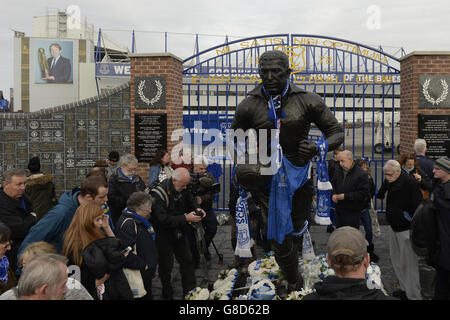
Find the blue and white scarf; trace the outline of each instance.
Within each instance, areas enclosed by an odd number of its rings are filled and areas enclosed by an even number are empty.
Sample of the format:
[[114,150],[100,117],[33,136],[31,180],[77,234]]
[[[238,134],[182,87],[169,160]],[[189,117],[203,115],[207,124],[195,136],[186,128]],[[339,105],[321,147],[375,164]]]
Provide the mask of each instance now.
[[[281,146],[279,140],[281,125],[281,119],[287,116],[281,108],[281,100],[287,93],[290,85],[289,78],[286,81],[286,83],[281,95],[273,96],[262,86],[262,91],[268,99],[268,119],[274,122],[276,130],[276,134],[275,138],[271,142],[271,151],[276,149],[276,152],[271,152],[271,159],[270,161],[271,165],[270,170],[271,170],[270,174],[275,174],[281,166],[283,155]],[[280,116],[279,118],[276,111],[280,110]]]
[[8,274],[9,262],[5,254],[0,261],[0,281],[1,281],[5,284],[7,283],[8,279]]
[[154,241],[155,239],[155,233],[153,227],[149,221],[145,218],[141,216],[127,207],[124,209],[124,213],[125,212],[132,215],[139,221],[142,222],[147,230],[147,232],[151,234]]
[[322,225],[331,225],[330,215],[331,197],[332,186],[329,180],[327,168],[327,164],[325,159],[328,149],[328,144],[326,140],[322,137],[316,144],[318,145],[319,153],[319,160],[317,164],[318,167],[317,172],[318,177],[317,186],[317,193],[315,223]]
[[110,210],[108,205],[106,201],[102,206],[103,211],[103,215],[104,214],[108,216],[108,222],[113,232],[114,230],[114,225],[112,221]]
[[255,241],[252,238],[252,234],[250,225],[249,220],[247,200],[249,197],[244,189],[238,186],[239,196],[236,205],[236,226],[237,242],[235,251],[235,255],[241,258],[248,258],[252,257],[251,249]]
[[120,167],[119,166],[118,171],[120,174],[121,175],[128,181],[131,182],[133,181],[132,176],[131,178],[124,174]]

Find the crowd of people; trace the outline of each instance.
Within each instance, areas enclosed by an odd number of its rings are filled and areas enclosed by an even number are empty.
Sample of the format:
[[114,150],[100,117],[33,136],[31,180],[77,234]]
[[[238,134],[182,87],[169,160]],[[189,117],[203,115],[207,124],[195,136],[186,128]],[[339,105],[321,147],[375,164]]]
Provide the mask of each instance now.
[[[217,230],[217,220],[212,208],[212,202],[217,192],[210,188],[216,183],[214,178],[206,169],[209,161],[205,158],[197,159],[189,170],[184,166],[172,169],[168,160],[168,150],[158,150],[149,169],[149,178],[154,179],[146,184],[137,173],[138,159],[130,153],[121,155],[116,151],[110,152],[107,160],[99,159],[81,183],[60,195],[56,202],[53,176],[40,172],[40,162],[38,157],[31,158],[27,170],[18,168],[8,170],[2,176],[2,186],[0,193],[0,300],[28,299],[131,300],[153,300],[152,283],[158,273],[162,285],[163,299],[173,299],[172,270],[175,256],[181,267],[183,290],[185,294],[196,287],[195,268],[199,266],[200,255],[209,261],[211,257],[208,249]],[[75,277],[68,277],[68,270],[75,267]]]
[[[333,233],[341,227],[349,226],[359,230],[361,222],[364,228],[368,251],[371,262],[378,262],[379,258],[374,251],[372,226],[377,224],[377,218],[369,213],[373,208],[374,197],[381,200],[385,199],[386,219],[389,226],[389,253],[392,266],[401,288],[393,292],[394,296],[401,299],[413,300],[432,299],[450,299],[449,265],[446,261],[450,255],[448,248],[450,232],[449,208],[450,202],[449,170],[450,160],[448,155],[434,161],[426,157],[426,140],[417,138],[414,145],[414,153],[408,154],[401,154],[397,160],[391,159],[384,164],[383,170],[384,180],[377,191],[370,172],[369,163],[364,159],[353,159],[353,155],[349,150],[335,149],[334,158],[328,161],[328,173],[333,187],[332,194],[332,201],[334,214],[331,215],[332,224],[328,226],[327,231]],[[411,237],[411,222],[422,201],[431,198],[436,208],[436,215],[438,227],[438,240],[434,252],[438,252],[437,257],[431,255],[424,257],[418,254],[414,247]]]
[[[205,158],[191,159],[192,165],[178,165],[174,170],[170,163],[168,150],[159,150],[149,168],[149,178],[146,184],[137,173],[139,163],[135,156],[112,151],[106,160],[99,160],[81,183],[61,195],[57,201],[52,176],[41,172],[38,157],[31,158],[27,170],[19,168],[11,169],[3,174],[0,194],[0,299],[12,300],[39,299],[127,300],[138,299],[153,299],[152,284],[158,274],[161,283],[163,299],[173,299],[172,274],[175,259],[179,262],[183,295],[198,286],[195,271],[201,261],[210,260],[209,247],[217,231],[218,223],[213,208],[213,201],[218,191],[213,187],[217,180],[207,169],[209,161]],[[370,162],[366,159],[354,159],[354,155],[348,150],[337,149],[328,164],[328,172],[332,187],[332,223],[327,230],[331,234],[328,240],[327,258],[336,275],[316,284],[316,292],[304,299],[389,299],[380,291],[369,290],[364,284],[365,273],[370,262],[378,262],[379,258],[374,251],[374,198],[385,199],[387,221],[389,225],[389,250],[391,262],[401,288],[392,295],[400,299],[450,299],[450,182],[450,158],[446,156],[433,161],[425,157],[424,140],[416,139],[414,154],[401,154],[398,160],[388,160],[383,167],[384,180],[377,191],[370,170]],[[414,248],[411,237],[411,221],[422,200],[430,198],[435,206],[439,241],[433,256],[421,257]],[[266,252],[270,250],[260,208],[248,197],[253,229],[257,230],[255,237]],[[77,267],[79,278],[68,277],[67,266]],[[420,261],[425,261],[432,273],[425,276]],[[230,194],[230,214],[235,206],[236,197]],[[236,233],[232,234],[233,249],[236,244]],[[358,231],[363,224],[364,233]],[[235,178],[232,185],[238,187]]]

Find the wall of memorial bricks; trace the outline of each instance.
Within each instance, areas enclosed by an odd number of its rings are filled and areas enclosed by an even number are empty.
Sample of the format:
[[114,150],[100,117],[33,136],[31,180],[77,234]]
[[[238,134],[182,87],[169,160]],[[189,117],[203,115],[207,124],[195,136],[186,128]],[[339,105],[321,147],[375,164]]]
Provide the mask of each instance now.
[[443,141],[449,138],[450,126],[449,128],[450,112],[450,94],[448,88],[450,84],[450,52],[413,52],[400,59],[401,83],[400,82],[401,100],[400,105],[401,109],[400,132],[400,153],[412,153],[415,139],[420,138],[424,138],[427,142],[428,151],[427,155],[432,158],[436,158],[444,154]]
[[127,83],[99,96],[67,104],[30,113],[0,113],[0,175],[5,171],[14,167],[26,168],[30,158],[37,155],[40,159],[41,170],[54,176],[56,191],[58,195],[79,185],[98,159],[106,159],[111,150],[116,150],[121,154],[131,152],[130,99],[130,84]]

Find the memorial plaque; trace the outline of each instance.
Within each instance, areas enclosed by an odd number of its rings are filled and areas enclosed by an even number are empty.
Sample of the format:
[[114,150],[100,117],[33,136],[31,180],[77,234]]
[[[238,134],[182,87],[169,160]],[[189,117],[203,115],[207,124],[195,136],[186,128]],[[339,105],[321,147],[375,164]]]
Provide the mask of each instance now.
[[166,78],[163,76],[150,76],[146,77],[135,77],[135,108],[140,109],[165,109],[166,99]]
[[450,108],[450,95],[449,90],[450,80],[450,76],[446,75],[419,75],[419,109],[446,108]]
[[91,119],[97,119],[98,117],[98,109],[96,107],[92,107],[90,108],[89,109],[88,114],[88,118]]
[[418,117],[419,130],[418,137],[426,140],[427,144],[427,156],[434,160],[438,158],[446,155],[446,151],[444,147],[444,141],[449,140],[450,126],[450,114],[419,114]]
[[16,122],[16,129],[19,130],[26,130],[28,129],[28,125],[26,120],[24,119],[18,119]]
[[155,155],[158,149],[167,149],[167,114],[135,114],[135,155],[139,162],[149,162]]
[[102,145],[107,145],[109,144],[110,134],[108,131],[100,131],[99,136],[99,144]]
[[109,112],[108,105],[106,109],[101,109],[99,112],[99,117],[101,120],[105,120],[109,119]]
[[13,143],[7,143],[6,145],[5,143],[4,152],[7,153],[15,153],[15,144]]
[[14,127],[15,122],[14,120],[10,120],[8,119],[9,120],[4,120],[3,123],[3,130],[8,131],[16,130],[15,129],[15,125]]
[[110,119],[113,119],[118,120],[122,118],[122,114],[120,109],[111,109],[110,112]]

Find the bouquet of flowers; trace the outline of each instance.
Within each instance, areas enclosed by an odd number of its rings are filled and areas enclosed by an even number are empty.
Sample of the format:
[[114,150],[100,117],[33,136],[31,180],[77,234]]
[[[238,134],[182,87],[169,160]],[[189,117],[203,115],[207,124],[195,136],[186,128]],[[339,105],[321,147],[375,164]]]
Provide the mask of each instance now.
[[255,278],[264,278],[272,280],[281,279],[282,275],[281,271],[272,253],[270,251],[264,258],[256,260],[249,264],[248,270],[250,277]]
[[210,294],[208,290],[209,289],[197,287],[187,293],[185,297],[185,300],[208,300],[210,295]]
[[213,285],[213,290],[209,296],[211,300],[230,300],[232,295],[233,289],[237,279],[238,272],[235,268],[230,270],[223,270],[218,274],[218,278]]

